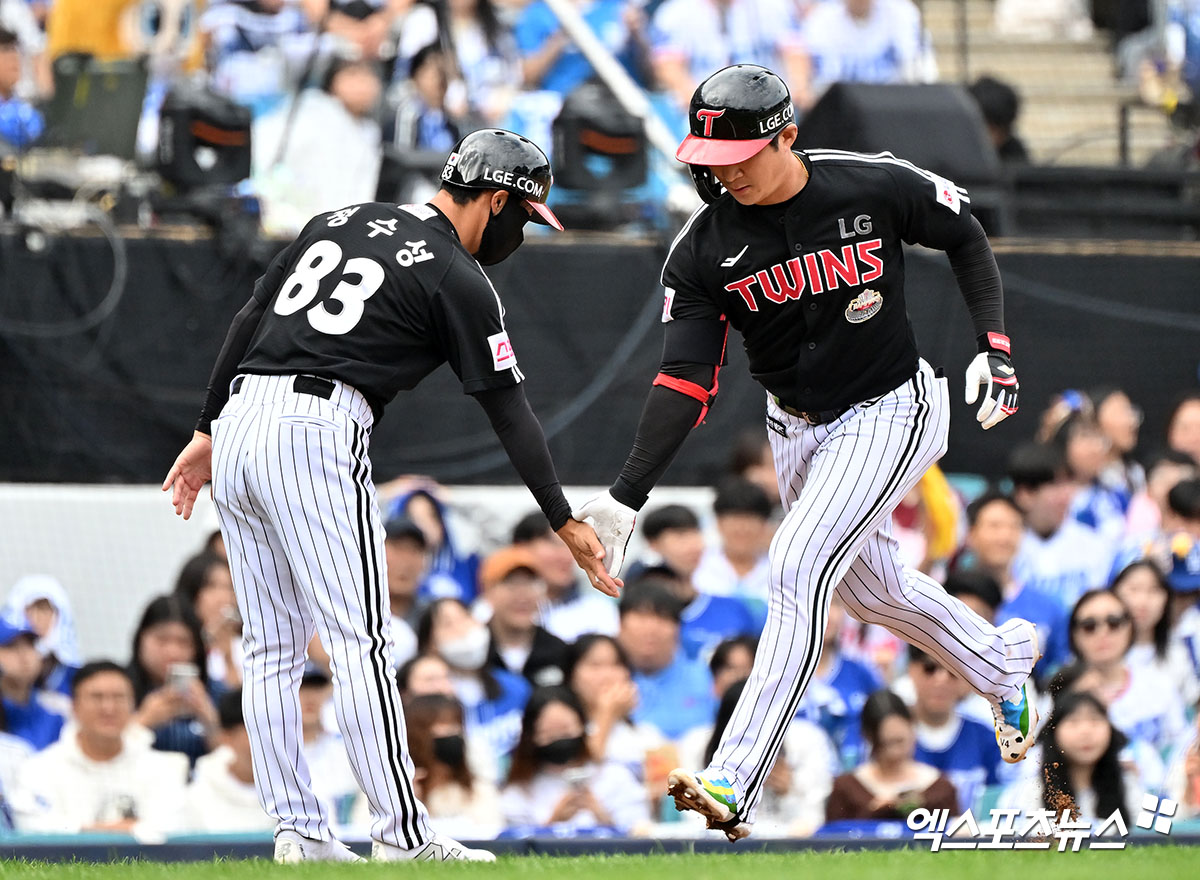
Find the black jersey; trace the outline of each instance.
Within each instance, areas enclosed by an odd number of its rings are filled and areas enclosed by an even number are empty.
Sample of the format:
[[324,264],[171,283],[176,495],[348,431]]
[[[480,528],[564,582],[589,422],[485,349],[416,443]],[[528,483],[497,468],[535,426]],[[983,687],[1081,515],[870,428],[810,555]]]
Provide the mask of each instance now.
[[365,203],[312,218],[292,244],[279,254],[256,284],[253,296],[267,308],[238,368],[243,372],[268,374],[305,373],[342,381],[361,391],[377,412],[400,391],[411,389],[441,364],[448,361],[468,394],[513,385],[523,380],[504,323],[502,302],[484,272],[460,242],[452,224],[433,206]]
[[965,243],[974,233],[966,191],[947,180],[886,153],[873,155],[827,150],[797,152],[810,174],[806,185],[790,201],[772,206],[742,206],[727,194],[693,214],[669,252],[661,277],[667,292],[662,320],[723,319],[742,334],[752,375],[784,404],[806,411],[837,410],[890,391],[915,374],[919,354],[905,305],[903,242],[948,250]]

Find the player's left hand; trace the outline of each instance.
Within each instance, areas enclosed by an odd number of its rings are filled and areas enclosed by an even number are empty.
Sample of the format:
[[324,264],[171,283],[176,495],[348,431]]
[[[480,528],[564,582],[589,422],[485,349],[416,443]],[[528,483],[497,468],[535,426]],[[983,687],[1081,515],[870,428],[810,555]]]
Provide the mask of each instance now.
[[604,556],[607,562],[607,570],[615,577],[619,575],[622,567],[626,550],[636,519],[636,511],[615,499],[610,492],[606,491],[594,497],[572,514],[575,519],[582,521],[590,521],[604,547]]
[[162,486],[163,492],[173,489],[172,502],[177,515],[182,515],[185,520],[190,517],[196,498],[206,482],[210,481],[212,474],[212,442],[210,436],[197,431],[190,442],[179,455],[172,466]]
[[571,551],[577,564],[588,576],[590,583],[601,592],[614,598],[619,598],[619,589],[624,586],[623,582],[607,572],[604,564],[605,550],[592,527],[577,519],[570,519],[556,532]]
[[1003,351],[993,349],[978,354],[969,365],[966,372],[965,402],[969,405],[974,404],[983,390],[982,402],[975,416],[986,431],[1017,411],[1019,383],[1009,355]]

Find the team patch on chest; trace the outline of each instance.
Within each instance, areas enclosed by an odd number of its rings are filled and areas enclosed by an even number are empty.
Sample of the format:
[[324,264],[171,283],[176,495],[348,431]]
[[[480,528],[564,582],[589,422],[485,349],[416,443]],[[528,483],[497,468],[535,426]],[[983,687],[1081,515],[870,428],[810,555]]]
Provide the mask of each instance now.
[[846,306],[845,317],[850,323],[857,324],[864,322],[875,316],[882,309],[883,297],[879,292],[871,289],[865,289]]

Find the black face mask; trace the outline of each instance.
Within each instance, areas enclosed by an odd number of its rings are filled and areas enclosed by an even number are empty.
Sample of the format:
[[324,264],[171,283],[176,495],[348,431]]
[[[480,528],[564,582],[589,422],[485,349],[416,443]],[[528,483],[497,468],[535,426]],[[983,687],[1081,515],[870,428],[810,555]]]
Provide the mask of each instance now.
[[473,255],[481,265],[488,266],[501,262],[514,252],[523,242],[523,227],[530,218],[521,198],[510,193],[504,206],[498,214],[491,214],[482,234],[479,250]]
[[584,749],[584,736],[555,740],[545,745],[536,747],[535,752],[536,759],[545,763],[557,765],[564,765],[580,757]]
[[442,763],[456,767],[461,765],[465,759],[465,743],[463,735],[458,734],[432,738],[434,757]]

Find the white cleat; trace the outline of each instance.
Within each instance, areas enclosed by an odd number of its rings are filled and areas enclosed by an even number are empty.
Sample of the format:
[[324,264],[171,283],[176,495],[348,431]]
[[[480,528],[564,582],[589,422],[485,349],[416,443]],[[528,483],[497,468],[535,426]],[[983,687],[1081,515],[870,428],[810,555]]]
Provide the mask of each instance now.
[[281,864],[299,863],[308,861],[321,862],[361,862],[366,861],[355,854],[339,841],[335,840],[322,841],[306,838],[294,831],[284,829],[275,836],[274,861]]
[[[1023,760],[1035,741],[1039,717],[1037,709],[1028,698],[1028,678],[1021,685],[1019,700],[1015,701],[990,699],[997,743],[1004,761],[1011,764]],[[1040,644],[1035,625],[1027,622],[1031,637],[1035,666],[1041,657]]]
[[414,849],[407,849],[373,840],[372,849],[372,861],[451,861],[455,860],[485,862],[496,862],[496,856],[488,850],[469,848],[455,840],[444,835],[435,835],[427,843]]

